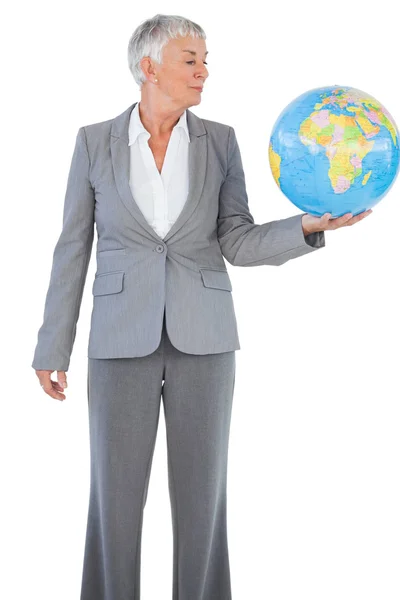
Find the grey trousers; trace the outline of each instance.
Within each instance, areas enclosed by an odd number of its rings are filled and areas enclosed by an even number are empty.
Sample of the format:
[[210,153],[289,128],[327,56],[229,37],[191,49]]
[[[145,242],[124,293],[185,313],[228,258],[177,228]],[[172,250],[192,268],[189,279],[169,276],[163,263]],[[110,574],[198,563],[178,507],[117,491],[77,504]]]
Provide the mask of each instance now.
[[[173,531],[173,600],[232,600],[227,535],[227,468],[229,433],[235,377],[235,351],[214,354],[196,355],[181,352],[172,345],[167,334],[164,317],[161,345],[151,354],[143,357],[107,359],[88,359],[88,397],[91,473],[90,492],[80,600],[140,600],[140,563],[142,525],[158,425],[161,397],[163,401],[168,453],[168,475]],[[171,598],[171,594],[166,591],[160,600]]]

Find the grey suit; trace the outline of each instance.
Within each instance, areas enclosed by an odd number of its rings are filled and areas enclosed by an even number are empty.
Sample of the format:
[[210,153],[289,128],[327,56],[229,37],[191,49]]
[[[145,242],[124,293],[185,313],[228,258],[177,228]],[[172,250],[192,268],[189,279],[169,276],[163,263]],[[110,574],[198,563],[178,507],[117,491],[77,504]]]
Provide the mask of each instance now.
[[147,222],[130,192],[128,126],[132,105],[115,119],[79,128],[67,188],[62,232],[55,249],[50,284],[33,363],[35,369],[68,370],[96,223],[98,235],[96,273],[92,288],[94,299],[88,353],[88,401],[90,432],[91,480],[81,592],[81,600],[140,600],[140,555],[143,518],[162,396],[167,430],[169,486],[173,526],[173,600],[232,600],[227,532],[227,467],[229,432],[235,377],[235,350],[240,349],[230,281],[223,257],[239,266],[277,265],[325,246],[323,231],[303,238],[300,215],[258,226],[249,211],[240,153],[233,127],[199,118],[187,110],[187,119],[191,142],[189,146],[189,194],[180,216],[162,240]]
[[128,124],[135,102],[116,118],[79,128],[67,185],[62,231],[54,251],[53,264],[45,305],[43,323],[39,331],[32,367],[36,369],[68,370],[92,246],[95,222],[98,235],[96,258],[97,268],[92,290],[94,299],[88,349],[88,358],[140,357],[152,353],[160,344],[164,307],[168,333],[173,344],[181,351],[194,354],[218,353],[240,349],[230,278],[223,257],[236,266],[279,265],[325,246],[324,232],[320,232],[304,237],[301,225],[301,215],[256,225],[249,209],[240,152],[233,127],[200,118],[187,110],[187,121],[191,141],[189,145],[189,196],[177,220],[164,238],[160,238],[147,222],[131,194],[129,179]]

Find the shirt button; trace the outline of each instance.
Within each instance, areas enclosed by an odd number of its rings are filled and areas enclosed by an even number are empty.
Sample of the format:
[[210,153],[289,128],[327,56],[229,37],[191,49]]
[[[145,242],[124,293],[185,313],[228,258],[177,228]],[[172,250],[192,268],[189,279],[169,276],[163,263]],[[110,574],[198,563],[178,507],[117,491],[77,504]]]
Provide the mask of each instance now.
[[164,247],[161,245],[157,245],[156,247],[156,251],[160,253],[164,252]]

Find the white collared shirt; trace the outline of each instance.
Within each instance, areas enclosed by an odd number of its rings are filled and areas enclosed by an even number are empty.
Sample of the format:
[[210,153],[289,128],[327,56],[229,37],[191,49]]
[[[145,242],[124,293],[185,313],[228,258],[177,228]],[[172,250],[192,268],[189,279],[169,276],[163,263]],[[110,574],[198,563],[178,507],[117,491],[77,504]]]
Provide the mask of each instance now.
[[190,137],[188,132],[186,109],[173,129],[168,145],[161,173],[158,171],[153,154],[148,144],[148,139],[152,136],[144,127],[140,119],[139,101],[131,112],[129,128],[130,164],[130,186],[133,197],[147,221],[161,238],[165,236],[179,215],[187,199],[189,187],[189,175],[188,162]]

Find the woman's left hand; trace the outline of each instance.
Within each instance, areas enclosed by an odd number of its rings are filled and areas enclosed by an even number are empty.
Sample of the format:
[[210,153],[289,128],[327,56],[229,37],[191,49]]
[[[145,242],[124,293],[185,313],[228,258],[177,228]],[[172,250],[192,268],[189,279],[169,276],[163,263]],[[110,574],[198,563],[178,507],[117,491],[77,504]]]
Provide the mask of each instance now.
[[339,227],[350,226],[360,221],[368,216],[372,213],[372,208],[355,216],[351,213],[347,213],[341,217],[331,218],[331,213],[326,213],[321,217],[314,216],[307,213],[303,215],[301,222],[302,224],[304,235],[308,235],[315,232],[338,229]]

